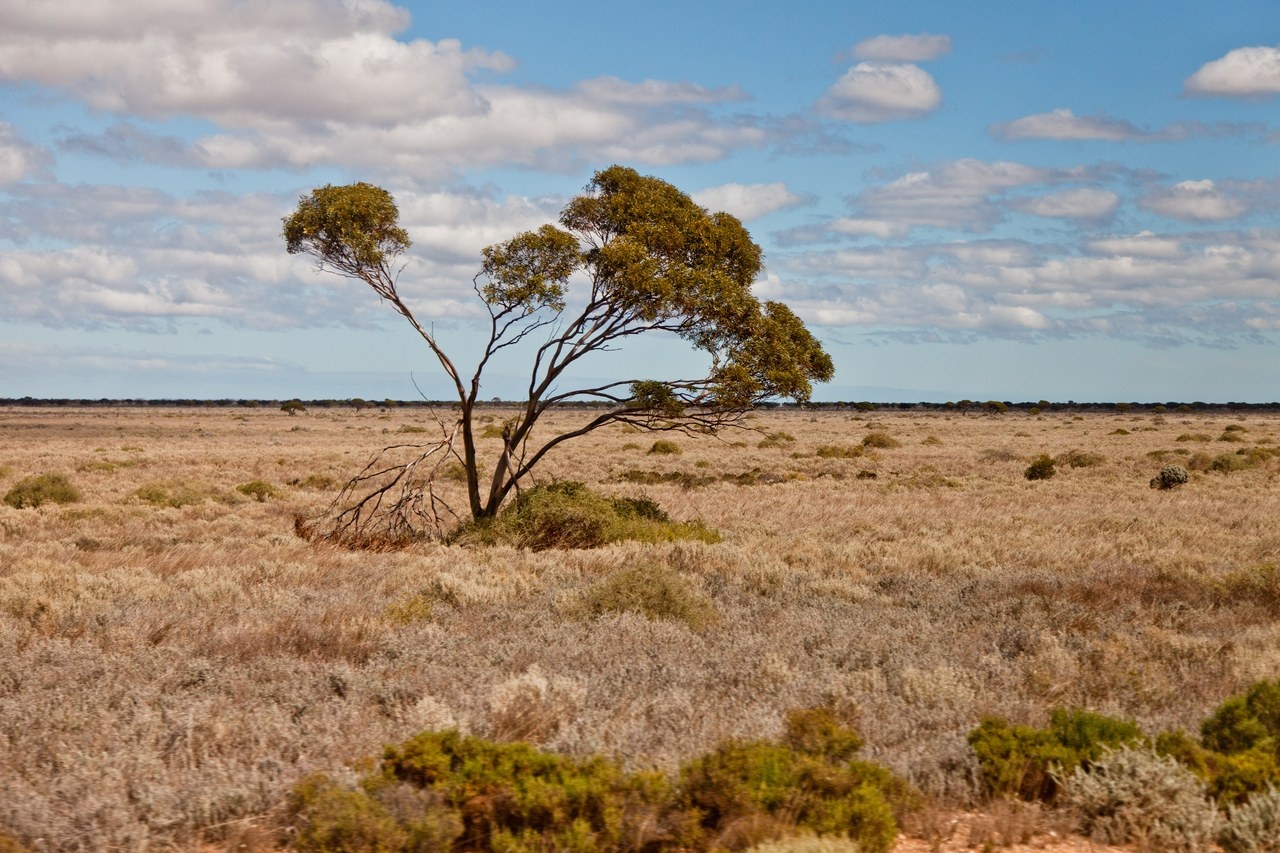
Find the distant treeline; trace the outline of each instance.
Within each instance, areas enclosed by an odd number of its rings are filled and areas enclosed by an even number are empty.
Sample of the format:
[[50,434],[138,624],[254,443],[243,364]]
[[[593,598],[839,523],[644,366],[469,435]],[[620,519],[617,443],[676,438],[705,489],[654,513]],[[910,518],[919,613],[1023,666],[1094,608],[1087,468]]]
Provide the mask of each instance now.
[[[962,399],[943,403],[930,402],[900,403],[861,401],[833,401],[796,403],[764,403],[759,408],[785,410],[798,409],[818,411],[952,411],[963,414],[997,415],[1011,412],[1036,413],[1051,412],[1144,413],[1150,414],[1227,413],[1280,413],[1280,402],[1258,403],[1236,402],[1217,403],[1172,401],[1154,402],[1000,401],[977,401]],[[335,409],[448,408],[457,406],[457,401],[337,399],[131,399],[22,398],[0,398],[0,406],[10,407],[169,408],[266,408],[294,412],[312,409]],[[557,403],[560,409],[587,409],[604,408],[607,404],[591,401]],[[494,398],[477,404],[497,408],[523,405],[523,401]]]

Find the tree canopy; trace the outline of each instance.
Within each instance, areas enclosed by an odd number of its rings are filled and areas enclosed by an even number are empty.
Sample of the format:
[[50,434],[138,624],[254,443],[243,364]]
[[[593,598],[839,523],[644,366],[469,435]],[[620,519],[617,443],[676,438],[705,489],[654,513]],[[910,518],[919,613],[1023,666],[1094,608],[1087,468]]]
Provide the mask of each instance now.
[[[762,269],[762,251],[736,217],[707,211],[670,183],[616,165],[597,172],[583,192],[564,206],[558,221],[483,249],[480,270],[471,283],[489,316],[489,336],[474,374],[465,378],[398,293],[396,262],[410,244],[391,195],[381,188],[364,183],[319,188],[301,199],[297,210],[283,221],[287,251],[312,256],[319,269],[362,280],[413,324],[455,386],[461,410],[455,424],[441,423],[442,441],[423,451],[420,462],[435,471],[444,459],[456,457],[466,470],[471,517],[490,517],[552,447],[610,423],[628,423],[645,428],[711,431],[737,421],[757,403],[774,398],[809,399],[813,384],[833,376],[832,360],[795,314],[781,302],[761,302],[750,290]],[[618,348],[628,338],[650,332],[669,332],[706,354],[705,371],[678,380],[637,375],[590,387],[566,387],[566,371],[586,356]],[[481,483],[472,418],[485,368],[499,352],[519,344],[532,351],[528,393],[519,416],[506,424],[503,446],[486,487]],[[607,406],[580,428],[533,441],[532,429],[549,406],[569,400],[594,400]],[[396,535],[410,535],[428,515],[439,521],[433,494],[411,496],[402,489],[389,502]],[[388,490],[373,501],[358,502],[342,522],[351,531],[387,514]],[[359,483],[394,475],[374,462]]]

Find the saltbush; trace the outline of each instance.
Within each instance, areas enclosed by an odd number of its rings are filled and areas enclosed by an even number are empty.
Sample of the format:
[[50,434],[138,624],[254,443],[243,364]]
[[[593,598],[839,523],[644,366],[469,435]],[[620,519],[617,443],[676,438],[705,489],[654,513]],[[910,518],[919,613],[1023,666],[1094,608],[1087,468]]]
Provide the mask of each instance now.
[[678,455],[682,452],[680,447],[673,441],[663,439],[659,439],[654,442],[648,452],[649,454],[664,455]]
[[823,445],[816,448],[815,455],[821,458],[857,458],[866,454],[863,446],[834,445]]
[[901,443],[886,433],[882,432],[871,432],[866,435],[861,442],[863,447],[878,449],[892,449],[900,447]]
[[1104,753],[1060,780],[1064,800],[1079,816],[1081,830],[1094,840],[1110,844],[1140,843],[1150,849],[1165,851],[1202,851],[1208,849],[1217,834],[1218,814],[1212,803],[1206,798],[1203,784],[1196,776],[1173,759],[1159,755],[1150,749],[1121,747]]
[[259,502],[280,499],[284,495],[278,488],[262,480],[254,480],[237,486],[236,491]]
[[1170,490],[1184,484],[1189,481],[1189,474],[1185,467],[1178,465],[1169,464],[1161,467],[1156,477],[1150,480],[1149,487],[1164,490]]
[[649,619],[682,622],[697,631],[715,623],[718,618],[715,606],[709,597],[688,580],[666,565],[639,565],[616,572],[594,586],[585,596],[584,609],[589,615],[598,616],[608,613],[636,612]]
[[1024,471],[1024,475],[1027,480],[1046,480],[1052,478],[1056,473],[1054,462],[1052,458],[1046,454],[1042,454],[1034,459],[1029,467]]
[[494,518],[474,521],[464,525],[450,538],[464,544],[508,544],[532,550],[590,548],[627,540],[660,542],[690,539],[711,542],[719,541],[719,535],[697,522],[682,523],[671,520],[653,501],[646,498],[609,498],[593,492],[580,482],[564,481],[535,487],[523,492]]
[[203,503],[210,499],[226,502],[229,498],[210,485],[198,482],[182,480],[148,482],[134,491],[133,497],[155,506],[176,508]]
[[1102,455],[1083,450],[1073,449],[1057,456],[1054,460],[1055,465],[1065,465],[1072,468],[1079,468],[1094,467],[1104,463],[1106,459]]
[[1226,853],[1270,853],[1280,849],[1280,792],[1273,787],[1252,796],[1247,802],[1229,807],[1218,837],[1219,843]]
[[5,495],[3,499],[4,503],[17,509],[38,507],[45,503],[66,504],[81,500],[81,492],[62,474],[42,474],[25,478],[17,482]]
[[984,786],[989,794],[997,796],[1015,795],[1024,799],[1052,802],[1057,794],[1059,786],[1054,774],[1068,773],[1083,764],[1100,756],[1105,748],[1141,742],[1144,734],[1135,723],[1085,711],[1056,708],[1051,713],[1050,726],[1044,729],[1015,725],[1000,717],[986,717],[967,737],[978,761]]

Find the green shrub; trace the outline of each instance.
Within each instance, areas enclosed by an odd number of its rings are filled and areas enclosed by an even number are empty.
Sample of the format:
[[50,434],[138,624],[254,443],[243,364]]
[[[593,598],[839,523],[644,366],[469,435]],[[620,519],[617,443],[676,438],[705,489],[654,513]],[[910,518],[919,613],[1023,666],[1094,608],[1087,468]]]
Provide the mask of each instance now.
[[1178,436],[1175,440],[1179,442],[1187,442],[1191,441],[1198,442],[1206,442],[1211,441],[1211,436],[1203,433],[1185,433]]
[[1172,758],[1162,757],[1149,749],[1121,747],[1103,754],[1061,780],[1065,800],[1079,815],[1081,829],[1094,840],[1110,844],[1140,843],[1147,849],[1195,853],[1209,849],[1217,834],[1218,816],[1215,808],[1205,795],[1204,786],[1197,777]]
[[877,449],[892,449],[900,447],[901,443],[886,433],[882,432],[871,432],[864,437],[861,443],[863,447]]
[[479,438],[485,439],[494,438],[503,438],[505,434],[505,425],[501,424],[491,424],[486,426],[480,431]]
[[649,454],[666,455],[680,455],[682,451],[676,443],[669,440],[659,439],[654,442],[648,452]]
[[1108,433],[1111,435],[1127,435],[1131,434],[1129,430],[1122,428],[1118,428]]
[[1227,698],[1201,726],[1201,742],[1205,749],[1220,755],[1209,757],[1211,775],[1210,789],[1221,802],[1239,800],[1249,793],[1265,790],[1268,786],[1280,783],[1280,680],[1256,682],[1243,696]]
[[4,503],[17,509],[38,507],[45,503],[66,504],[79,501],[82,497],[80,492],[63,474],[42,474],[25,478],[17,482],[5,495],[3,499]]
[[1242,433],[1234,431],[1226,431],[1216,439],[1221,442],[1238,443],[1244,443],[1247,439]]
[[865,455],[864,446],[834,445],[823,445],[816,448],[815,455],[821,458],[858,458]]
[[1218,837],[1219,843],[1226,853],[1270,853],[1280,849],[1280,793],[1274,787],[1250,797],[1247,802],[1229,807]]
[[237,486],[236,491],[259,502],[279,499],[285,496],[278,488],[262,480],[254,480]]
[[[363,779],[358,790],[344,791],[326,777],[309,779],[295,788],[292,802],[299,849],[311,851],[361,850],[365,851],[450,850],[458,841],[464,850],[525,851],[572,851],[648,849],[662,830],[661,816],[671,797],[669,784],[660,773],[624,773],[616,764],[597,758],[580,761],[543,752],[523,743],[499,744],[450,731],[420,734],[397,746],[388,746],[379,767]],[[316,826],[325,827],[326,835],[314,831]]]
[[718,616],[714,604],[708,596],[671,568],[660,565],[642,565],[618,571],[594,586],[585,597],[584,610],[593,617],[608,613],[636,612],[650,619],[681,622],[696,630],[701,630],[717,622]]
[[1040,454],[1023,473],[1027,480],[1046,480],[1052,478],[1056,473],[1053,459],[1046,454]]
[[1141,742],[1143,735],[1137,724],[1084,711],[1057,708],[1052,711],[1049,728],[1043,729],[1014,725],[999,717],[987,717],[967,737],[978,761],[984,785],[989,794],[996,796],[1015,795],[1027,800],[1054,801],[1059,787],[1053,773],[1069,773],[1077,767],[1100,756],[1105,748]]
[[1231,473],[1241,471],[1252,467],[1250,460],[1244,456],[1232,453],[1225,453],[1215,456],[1212,460],[1209,467],[1211,471],[1222,473]]
[[782,431],[769,433],[756,445],[760,448],[770,448],[783,446],[796,442],[795,436]]
[[897,832],[892,805],[908,805],[912,796],[907,784],[876,764],[850,758],[861,742],[857,733],[839,726],[829,711],[819,710],[790,715],[785,744],[768,741],[730,741],[681,767],[680,805],[698,817],[703,838],[713,837],[730,827],[767,834],[765,838],[733,838],[720,840],[727,846],[741,846],[766,839],[787,824],[819,834],[849,837],[864,851],[886,851],[892,848]]
[[304,404],[298,399],[294,399],[285,402],[280,406],[280,410],[294,417],[297,413],[306,411]]
[[709,542],[719,541],[719,535],[696,522],[683,523],[670,520],[653,501],[643,498],[608,498],[593,492],[580,482],[566,481],[535,487],[523,492],[494,518],[475,521],[464,525],[450,538],[465,544],[509,544],[532,550],[559,548],[592,548],[619,541],[631,540],[658,542],[692,539]]
[[227,497],[208,484],[183,480],[154,481],[139,487],[132,495],[138,499],[155,506],[176,508],[203,503],[208,500],[219,500],[225,502]]

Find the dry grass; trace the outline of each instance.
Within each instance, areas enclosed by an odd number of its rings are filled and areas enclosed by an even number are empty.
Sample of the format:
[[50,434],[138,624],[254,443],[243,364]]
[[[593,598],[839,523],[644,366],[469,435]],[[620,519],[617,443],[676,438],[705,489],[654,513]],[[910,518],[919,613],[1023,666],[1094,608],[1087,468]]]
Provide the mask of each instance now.
[[[1073,705],[1133,718],[1150,731],[1193,726],[1226,696],[1280,670],[1280,587],[1267,581],[1280,561],[1280,455],[1255,451],[1242,471],[1198,471],[1177,491],[1147,488],[1162,462],[1182,464],[1198,449],[1180,436],[1240,435],[1244,442],[1213,444],[1214,454],[1277,448],[1280,418],[1269,416],[1006,415],[765,413],[748,422],[761,432],[680,439],[681,455],[645,456],[633,434],[611,429],[566,446],[547,460],[544,477],[580,480],[608,495],[649,495],[678,520],[700,519],[725,537],[721,544],[616,545],[593,551],[535,553],[426,545],[397,553],[356,553],[309,546],[292,535],[292,515],[319,509],[371,453],[418,423],[413,411],[130,410],[0,409],[0,489],[34,474],[63,471],[84,494],[77,505],[0,509],[0,831],[45,850],[273,843],[278,810],[291,784],[312,771],[333,772],[421,729],[453,726],[498,738],[526,737],[572,754],[604,753],[633,766],[670,769],[725,737],[776,737],[787,709],[829,702],[856,710],[869,757],[901,772],[943,806],[971,805],[978,793],[965,735],[985,713],[1042,725],[1052,705]],[[667,570],[710,601],[719,617],[708,629],[625,609],[582,619],[583,602],[607,580],[639,564]],[[201,484],[201,498],[177,507],[142,501],[137,491],[156,482]],[[1027,481],[1022,472],[1041,453],[1090,459],[1046,481]],[[1003,843],[1027,832],[1024,814],[1011,814],[979,833]],[[235,492],[251,480],[271,485],[281,498],[258,503]],[[640,486],[622,475],[639,464],[668,477]],[[874,431],[900,443],[890,450],[861,444]]]

